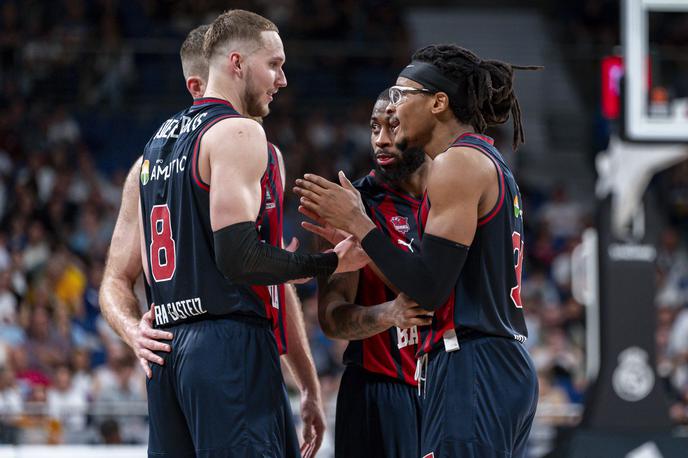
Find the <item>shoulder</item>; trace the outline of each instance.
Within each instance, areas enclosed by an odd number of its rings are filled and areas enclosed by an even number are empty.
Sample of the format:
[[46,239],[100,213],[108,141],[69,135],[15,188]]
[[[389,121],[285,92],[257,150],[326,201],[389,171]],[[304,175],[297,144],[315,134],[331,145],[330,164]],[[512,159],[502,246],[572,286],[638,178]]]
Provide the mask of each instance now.
[[362,194],[370,194],[374,192],[379,187],[376,180],[374,176],[370,172],[370,174],[364,176],[360,178],[352,183],[355,188]]
[[494,166],[491,160],[477,149],[466,146],[456,146],[450,148],[435,158],[430,169],[429,181],[441,182],[454,185],[477,184],[481,183],[493,174],[489,173],[494,171]]
[[141,173],[141,169],[143,161],[143,156],[140,156],[134,163],[130,169],[125,180],[124,185],[124,193],[131,192],[135,189],[138,194],[138,184],[140,177]]
[[141,167],[143,162],[143,156],[139,156],[130,169],[126,178],[125,185],[130,182],[136,182],[138,179],[141,171]]
[[262,126],[254,120],[246,118],[228,118],[219,121],[208,129],[202,140],[202,147],[209,155],[211,161],[224,160],[236,160],[235,165],[239,166],[245,163],[257,163],[265,165],[267,161],[267,140]]
[[433,161],[429,172],[427,188],[429,196],[434,205],[438,196],[445,195],[451,196],[481,193],[491,181],[494,174],[494,166],[489,158],[474,148],[463,146],[451,147],[443,153],[437,156]]
[[211,126],[205,134],[204,139],[211,139],[220,138],[225,142],[228,137],[234,140],[245,141],[249,141],[260,140],[264,146],[267,144],[265,133],[261,125],[252,119],[240,117],[232,117],[221,119]]

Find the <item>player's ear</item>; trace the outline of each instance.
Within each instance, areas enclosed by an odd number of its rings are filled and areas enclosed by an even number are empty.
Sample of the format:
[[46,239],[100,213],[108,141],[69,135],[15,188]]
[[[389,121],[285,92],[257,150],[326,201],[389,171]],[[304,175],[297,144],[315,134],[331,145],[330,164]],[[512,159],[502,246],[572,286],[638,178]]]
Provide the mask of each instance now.
[[194,76],[190,76],[186,81],[187,90],[191,95],[194,99],[202,97],[205,91],[205,82],[200,77]]
[[437,115],[450,111],[449,99],[447,94],[443,92],[439,92],[434,95],[433,100],[432,113]]
[[230,70],[231,72],[235,72],[239,75],[241,75],[242,69],[242,60],[241,56],[242,55],[237,52],[233,52],[229,54]]

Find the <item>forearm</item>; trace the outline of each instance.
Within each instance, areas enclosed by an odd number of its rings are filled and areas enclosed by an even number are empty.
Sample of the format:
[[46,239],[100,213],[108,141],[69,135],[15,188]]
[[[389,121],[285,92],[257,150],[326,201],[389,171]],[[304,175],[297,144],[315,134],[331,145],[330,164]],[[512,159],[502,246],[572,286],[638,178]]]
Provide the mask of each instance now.
[[406,294],[422,307],[428,310],[434,310],[440,307],[447,299],[460,274],[468,252],[468,247],[430,234],[425,234],[421,246],[420,253],[406,252],[395,247],[388,237],[384,236],[379,230],[375,229],[367,233],[360,243],[370,258],[389,281],[400,291]]
[[252,223],[245,222],[231,225],[214,232],[215,252],[216,264],[225,277],[234,282],[243,284],[262,285],[280,284],[291,280],[323,275],[329,276],[337,269],[338,259],[335,253],[302,254],[292,253],[286,250],[261,242]]
[[328,337],[346,340],[359,340],[367,338],[380,333],[390,328],[393,324],[387,320],[388,315],[386,312],[391,302],[387,302],[372,306],[364,306],[342,302],[332,304],[330,315],[328,318],[329,324],[327,333]]
[[287,354],[282,357],[297,383],[302,394],[309,396],[314,396],[320,399],[320,386],[307,337],[301,306],[293,286],[291,285],[285,285],[286,309],[287,318],[288,350]]
[[131,282],[125,279],[112,278],[106,273],[99,292],[99,302],[103,316],[113,329],[131,348],[135,345],[130,339],[130,330],[138,327],[139,322],[141,318],[141,312],[138,301],[133,291]]

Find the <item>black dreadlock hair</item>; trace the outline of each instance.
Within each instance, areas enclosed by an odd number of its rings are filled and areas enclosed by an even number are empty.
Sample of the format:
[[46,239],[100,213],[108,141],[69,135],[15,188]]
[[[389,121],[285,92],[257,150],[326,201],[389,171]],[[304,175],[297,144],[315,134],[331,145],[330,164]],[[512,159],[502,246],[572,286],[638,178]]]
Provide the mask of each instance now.
[[513,70],[537,70],[543,68],[536,66],[518,66],[496,60],[483,60],[471,51],[453,44],[439,44],[424,47],[414,53],[412,59],[433,64],[441,71],[443,75],[458,83],[459,89],[457,96],[450,96],[449,103],[454,114],[462,123],[472,125],[477,132],[482,133],[490,126],[505,123],[511,114],[514,129],[513,142],[514,151],[525,139],[521,118],[520,106],[513,89]]

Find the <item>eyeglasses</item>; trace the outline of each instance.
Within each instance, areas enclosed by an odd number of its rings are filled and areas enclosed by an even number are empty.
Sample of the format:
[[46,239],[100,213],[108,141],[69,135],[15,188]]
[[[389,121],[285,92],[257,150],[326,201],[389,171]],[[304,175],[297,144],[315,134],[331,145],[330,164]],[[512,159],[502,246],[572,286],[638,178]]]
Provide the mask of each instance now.
[[420,93],[434,94],[434,92],[428,89],[424,88],[417,88],[405,86],[393,86],[388,89],[389,93],[390,103],[395,106],[397,106],[405,101],[407,97],[407,94]]

